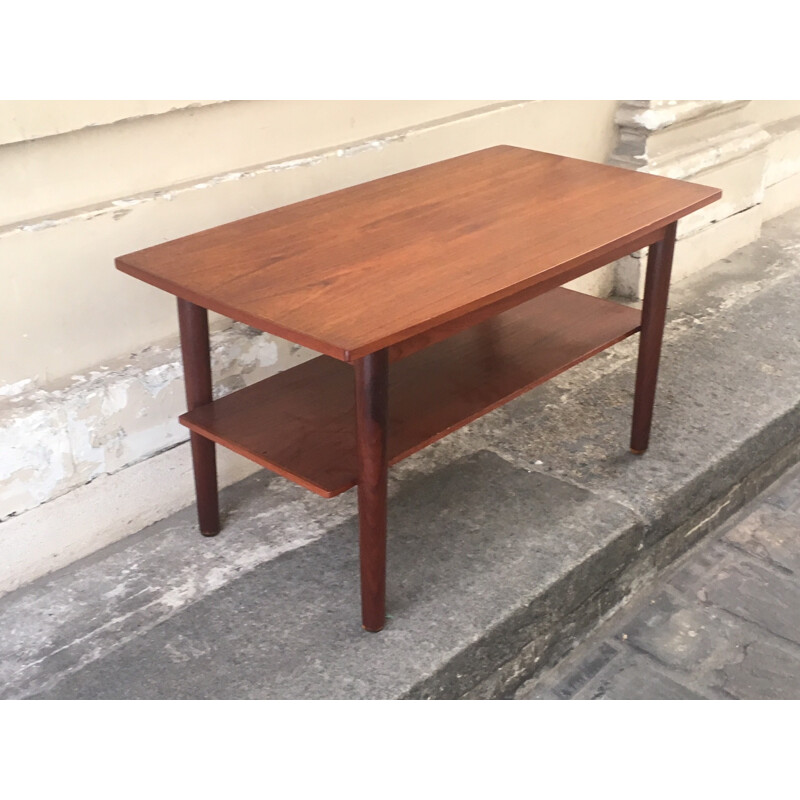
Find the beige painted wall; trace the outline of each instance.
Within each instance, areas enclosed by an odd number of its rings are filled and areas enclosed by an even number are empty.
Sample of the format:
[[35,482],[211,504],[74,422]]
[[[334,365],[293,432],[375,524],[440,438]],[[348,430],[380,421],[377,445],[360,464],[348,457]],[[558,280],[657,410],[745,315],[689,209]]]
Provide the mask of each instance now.
[[[177,101],[0,102],[0,262],[4,292],[0,322],[0,560],[0,594],[126,535],[193,501],[187,431],[175,421],[184,406],[174,298],[113,270],[115,256],[231,220],[465,152],[504,142],[605,163],[617,141],[616,101]],[[308,352],[215,316],[212,358],[218,389],[225,393],[307,358]],[[749,117],[770,131],[770,153],[765,174],[770,214],[800,202],[800,102],[755,102]],[[731,248],[757,237],[762,211],[758,197],[753,207],[726,220]],[[219,465],[222,486],[256,469],[248,460],[223,451]],[[577,281],[579,289],[602,295],[612,290],[614,265]],[[703,237],[723,226],[709,224],[692,246],[699,267],[721,256]],[[738,174],[750,164],[736,162],[730,169]]]
[[747,116],[751,121],[766,125],[781,120],[783,120],[800,115],[800,100],[751,100],[747,107]]
[[56,100],[52,101],[0,101],[0,144],[30,140],[64,133],[92,126],[104,125],[142,116],[161,114],[171,110],[215,103],[220,101],[161,100],[134,100],[116,101],[84,100],[70,101]]
[[[365,101],[183,101],[0,103],[0,263],[5,287],[0,329],[0,539],[0,594],[114,541],[192,502],[193,492],[186,431],[176,417],[185,408],[174,299],[113,269],[115,256],[231,220],[420,165],[504,142],[603,162],[613,147],[615,102]],[[223,393],[264,378],[309,356],[310,352],[215,316],[212,352],[216,390]],[[221,487],[245,476],[257,468],[248,460],[223,450],[219,463]],[[611,269],[581,279],[580,288],[604,295],[611,287]]]
[[[5,345],[0,363],[0,387],[31,381],[45,387],[176,333],[173,299],[113,270],[114,256],[221,223],[411,167],[503,142],[604,162],[612,146],[614,101],[501,103],[453,101],[363,102],[260,101],[219,103],[158,113],[158,104],[93,106],[0,104],[1,131],[12,138],[34,137],[0,146],[0,254],[6,297],[0,328]],[[190,101],[164,101],[167,107],[190,105]],[[92,116],[101,122],[119,121],[87,127]],[[602,293],[604,286],[596,281],[590,288]]]

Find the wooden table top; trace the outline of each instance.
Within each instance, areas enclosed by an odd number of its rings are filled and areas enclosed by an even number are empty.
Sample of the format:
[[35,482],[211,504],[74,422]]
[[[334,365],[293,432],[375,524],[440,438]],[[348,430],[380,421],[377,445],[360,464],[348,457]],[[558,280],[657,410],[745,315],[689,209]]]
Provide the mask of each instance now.
[[187,300],[257,328],[348,362],[506,300],[565,282],[654,240],[666,225],[720,198],[719,189],[515,147],[498,146],[365,183],[226,224],[117,258],[118,269]]

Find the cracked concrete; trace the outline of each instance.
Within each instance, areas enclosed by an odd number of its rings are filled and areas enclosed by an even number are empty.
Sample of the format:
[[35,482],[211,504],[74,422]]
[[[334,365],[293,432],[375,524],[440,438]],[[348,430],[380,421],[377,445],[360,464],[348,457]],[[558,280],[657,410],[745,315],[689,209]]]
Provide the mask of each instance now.
[[[636,343],[626,342],[564,374],[397,465],[391,472],[388,626],[380,635],[365,634],[359,627],[355,493],[325,500],[262,471],[223,492],[224,530],[215,540],[198,537],[192,507],[0,600],[0,673],[4,697],[509,697],[713,527],[733,513],[800,456],[800,319],[791,311],[800,293],[798,251],[800,212],[770,223],[767,237],[737,253],[699,280],[674,291],[650,452],[640,459],[627,453]],[[731,614],[703,622],[683,614],[671,621],[672,638],[683,638],[683,654],[704,653],[711,670],[732,665],[727,655],[711,652],[702,627],[733,623]],[[791,567],[784,540],[741,535],[736,548],[766,549],[773,560]],[[666,695],[673,683],[696,695],[699,688],[676,681],[673,663],[648,667]],[[747,573],[732,573],[723,591],[733,593],[765,567],[752,564]],[[632,650],[627,674],[635,675],[644,655]],[[737,621],[746,634],[768,611],[760,608],[761,617]],[[622,682],[602,687],[603,696],[618,695]],[[622,645],[609,643],[611,660]]]

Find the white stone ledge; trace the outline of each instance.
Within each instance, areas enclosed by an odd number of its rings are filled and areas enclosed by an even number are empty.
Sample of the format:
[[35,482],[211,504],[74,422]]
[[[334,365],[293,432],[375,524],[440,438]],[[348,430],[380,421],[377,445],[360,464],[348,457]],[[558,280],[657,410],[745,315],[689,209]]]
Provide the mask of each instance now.
[[629,158],[611,158],[610,163],[625,166],[633,166],[641,171],[681,180],[686,180],[720,165],[746,156],[756,150],[767,147],[770,141],[770,135],[758,125],[747,124],[737,126],[711,138],[703,140],[661,156],[643,159],[632,162]]
[[[55,297],[69,297],[77,325],[48,338],[46,360],[25,356],[24,365],[43,362],[42,381],[55,377],[59,382],[36,386],[29,369],[9,370],[0,405],[0,452],[12,454],[0,464],[0,543],[13,540],[19,555],[0,560],[7,568],[5,586],[17,585],[91,551],[193,501],[190,464],[186,458],[180,491],[168,472],[150,480],[148,470],[185,451],[186,431],[175,419],[184,409],[183,382],[175,339],[122,360],[115,355],[141,346],[142,338],[131,337],[105,354],[93,345],[91,359],[73,355],[83,336],[110,340],[116,321],[126,330],[162,316],[174,323],[174,300],[113,271],[113,256],[145,245],[387,174],[502,142],[552,151],[562,150],[598,161],[604,145],[591,138],[603,123],[610,126],[614,108],[609,102],[591,105],[592,125],[549,125],[546,103],[522,101],[484,106],[478,111],[414,127],[382,150],[383,137],[304,156],[313,160],[297,164],[297,158],[265,165],[271,171],[249,181],[245,172],[220,174],[184,185],[178,200],[167,190],[120,199],[135,203],[104,204],[60,217],[26,220],[32,227],[12,226],[4,230],[3,268],[13,275],[41,270],[42,282]],[[215,334],[214,377],[223,392],[251,382],[309,357],[308,351],[237,325]],[[37,331],[47,320],[50,310],[25,304],[25,324]],[[126,312],[109,276],[125,280]],[[559,104],[573,115],[584,108],[574,103]],[[91,284],[91,297],[76,296],[77,289]],[[154,492],[172,498],[166,505],[151,498]],[[135,494],[114,512],[125,490]],[[149,325],[162,337],[173,329]],[[249,461],[231,455],[247,469],[256,469]],[[86,363],[103,363],[105,367],[87,371]],[[81,274],[80,286],[70,283],[74,274]],[[97,216],[90,224],[69,225]],[[141,288],[141,302],[130,299]]]
[[667,127],[685,124],[699,118],[724,113],[744,107],[749,101],[745,100],[725,101],[717,100],[707,101],[650,101],[643,108],[642,101],[621,102],[614,120],[621,127],[632,129],[639,129],[644,132],[653,132]]

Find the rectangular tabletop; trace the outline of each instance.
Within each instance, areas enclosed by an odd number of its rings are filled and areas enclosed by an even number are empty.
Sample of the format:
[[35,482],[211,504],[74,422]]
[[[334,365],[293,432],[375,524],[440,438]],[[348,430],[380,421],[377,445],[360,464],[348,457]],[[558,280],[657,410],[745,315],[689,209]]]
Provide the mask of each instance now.
[[400,173],[226,224],[117,258],[118,269],[201,306],[347,362],[421,334],[509,298],[574,277],[649,241],[666,225],[722,196],[718,189],[516,147],[499,146]]

